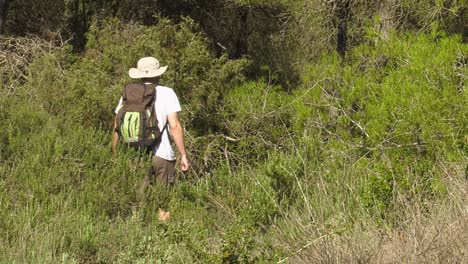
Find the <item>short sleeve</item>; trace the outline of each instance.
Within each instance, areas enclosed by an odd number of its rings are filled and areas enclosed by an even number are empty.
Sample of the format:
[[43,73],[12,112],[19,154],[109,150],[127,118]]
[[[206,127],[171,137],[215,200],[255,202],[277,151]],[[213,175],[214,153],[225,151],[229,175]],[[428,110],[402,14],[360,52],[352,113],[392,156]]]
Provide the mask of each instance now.
[[122,107],[123,105],[123,101],[122,97],[121,97],[117,106],[114,111],[115,114],[117,114]]
[[169,90],[169,99],[167,104],[166,105],[166,110],[168,114],[181,111],[181,108],[180,103],[177,96],[173,90]]

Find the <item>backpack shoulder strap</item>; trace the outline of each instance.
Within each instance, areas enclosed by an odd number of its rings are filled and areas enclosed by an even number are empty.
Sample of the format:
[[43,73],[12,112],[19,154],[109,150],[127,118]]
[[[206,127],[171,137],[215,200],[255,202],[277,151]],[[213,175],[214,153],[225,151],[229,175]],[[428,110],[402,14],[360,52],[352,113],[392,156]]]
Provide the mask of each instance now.
[[151,105],[151,109],[152,113],[150,113],[154,116],[155,126],[158,127],[158,121],[156,113],[156,107],[157,91],[157,85],[153,88],[154,90],[154,92]]

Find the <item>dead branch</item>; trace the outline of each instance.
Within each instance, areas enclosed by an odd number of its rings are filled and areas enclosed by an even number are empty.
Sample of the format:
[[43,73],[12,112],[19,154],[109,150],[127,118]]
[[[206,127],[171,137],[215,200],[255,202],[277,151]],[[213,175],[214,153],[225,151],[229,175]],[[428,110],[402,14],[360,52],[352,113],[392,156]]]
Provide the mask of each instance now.
[[29,73],[28,72],[28,66],[36,57],[42,54],[51,53],[63,47],[66,43],[61,39],[58,41],[53,40],[47,41],[38,37],[33,35],[30,35],[26,37],[17,37],[13,38],[9,37],[0,37],[0,81],[3,88],[6,92],[8,94],[14,93],[17,87],[25,82]]

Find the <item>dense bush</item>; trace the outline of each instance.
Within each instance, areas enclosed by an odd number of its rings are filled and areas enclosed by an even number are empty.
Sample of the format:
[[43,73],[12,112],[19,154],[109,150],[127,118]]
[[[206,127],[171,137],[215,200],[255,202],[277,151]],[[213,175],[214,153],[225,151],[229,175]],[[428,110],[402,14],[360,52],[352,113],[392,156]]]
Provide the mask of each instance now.
[[[88,35],[87,49],[82,57],[75,57],[66,46],[59,52],[38,56],[30,67],[30,81],[28,85],[31,92],[49,113],[89,127],[110,127],[113,117],[112,109],[116,106],[121,91],[124,84],[131,81],[128,76],[128,69],[135,66],[138,59],[144,56],[155,56],[164,65],[169,65],[169,71],[164,76],[162,84],[174,88],[179,95],[183,105],[189,110],[183,117],[187,124],[197,132],[202,134],[208,131],[216,131],[219,117],[210,113],[216,113],[221,105],[222,95],[234,84],[243,79],[242,70],[247,62],[242,60],[236,61],[228,60],[224,57],[216,58],[208,51],[206,40],[197,30],[196,26],[191,20],[175,25],[161,18],[156,26],[146,27],[132,24],[126,25],[116,20],[107,20],[102,24],[94,23]],[[61,95],[56,97],[50,95]]]
[[[337,252],[336,259],[346,262],[373,261],[378,254],[366,252],[368,240],[372,246],[390,235],[406,233],[408,223],[420,224],[433,218],[434,208],[448,206],[450,214],[447,226],[434,225],[437,234],[432,239],[420,234],[413,235],[427,246],[411,252],[413,259],[431,260],[430,249],[442,230],[465,231],[466,206],[461,202],[465,192],[467,115],[466,78],[466,56],[468,49],[459,36],[448,36],[441,32],[430,34],[395,34],[387,40],[376,39],[372,33],[343,60],[336,54],[323,54],[320,60],[309,64],[304,70],[302,85],[290,91],[272,83],[273,79],[244,80],[243,71],[249,61],[217,58],[207,48],[209,44],[195,23],[188,19],[177,25],[159,17],[156,26],[124,24],[116,20],[94,22],[89,32],[86,51],[76,55],[66,43],[38,51],[14,68],[0,67],[5,96],[0,98],[0,116],[3,130],[0,139],[0,262],[133,263],[159,262],[236,263],[292,261],[304,262],[317,256],[313,254],[300,258],[312,248],[322,262],[333,259],[329,252]],[[182,120],[187,131],[187,147],[192,157],[193,173],[180,176],[181,181],[167,194],[161,186],[150,187],[145,194],[138,193],[148,163],[135,160],[135,153],[122,149],[116,157],[110,154],[109,143],[113,111],[123,85],[128,81],[127,72],[141,56],[155,56],[170,67],[162,82],[175,89],[183,104]],[[449,248],[455,261],[465,254],[466,236],[457,235],[441,247]],[[365,236],[369,233],[373,239],[360,241],[361,251],[350,256],[336,248],[341,240],[352,244]],[[172,215],[169,224],[158,223],[158,208],[164,199],[170,206]],[[383,253],[377,244],[372,250]],[[15,58],[13,49],[7,58]]]
[[[375,205],[380,208],[388,209],[392,206],[395,193],[405,193],[415,191],[419,198],[425,199],[440,191],[437,184],[441,175],[437,171],[436,164],[446,161],[461,161],[465,155],[466,107],[467,98],[464,90],[466,71],[464,57],[467,51],[459,37],[445,37],[428,35],[406,36],[397,35],[387,42],[378,42],[372,47],[365,45],[358,47],[350,54],[349,63],[342,68],[338,57],[325,57],[322,62],[311,66],[305,79],[310,88],[297,91],[297,95],[302,101],[297,107],[297,129],[309,130],[308,134],[319,133],[329,146],[336,148],[344,143],[344,150],[355,160],[367,159],[373,163],[370,169],[375,172],[370,177],[363,195],[364,203],[370,206]],[[304,107],[303,104],[317,106],[311,109]]]

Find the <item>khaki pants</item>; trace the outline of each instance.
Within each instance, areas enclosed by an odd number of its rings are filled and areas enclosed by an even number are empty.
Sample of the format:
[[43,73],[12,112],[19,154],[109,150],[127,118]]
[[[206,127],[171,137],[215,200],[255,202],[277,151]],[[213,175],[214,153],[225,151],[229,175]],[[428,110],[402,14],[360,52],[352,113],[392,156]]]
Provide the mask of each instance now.
[[157,183],[167,186],[174,184],[176,180],[175,173],[175,166],[176,162],[175,160],[171,161],[166,160],[154,155],[152,159],[153,176],[155,177]]
[[170,187],[174,184],[176,180],[175,171],[175,161],[169,161],[153,155],[152,160],[152,166],[148,172],[148,174],[145,178],[142,185],[137,198],[140,202],[140,206],[144,207],[146,203],[145,191],[150,184],[154,184],[158,185],[159,192],[157,202],[159,208],[166,210],[168,210],[169,206],[170,196]]

